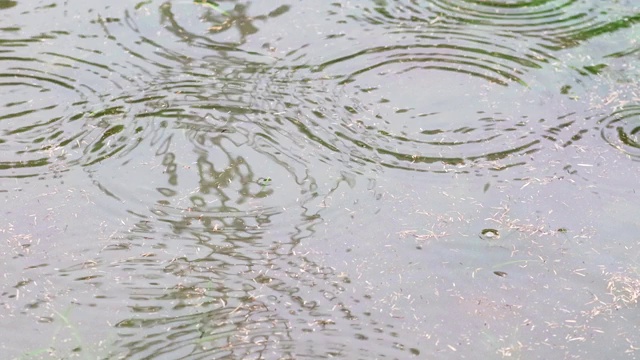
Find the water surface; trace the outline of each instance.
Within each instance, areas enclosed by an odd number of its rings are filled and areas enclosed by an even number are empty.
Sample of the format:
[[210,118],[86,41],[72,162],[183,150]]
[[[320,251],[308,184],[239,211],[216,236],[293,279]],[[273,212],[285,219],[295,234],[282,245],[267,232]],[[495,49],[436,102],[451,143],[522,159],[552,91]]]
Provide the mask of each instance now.
[[122,3],[0,1],[0,90],[4,110],[0,116],[0,194],[4,201],[0,231],[3,255],[0,325],[6,330],[0,346],[8,358],[192,359],[413,358],[568,358],[635,357],[640,344],[638,333],[638,177],[640,110],[638,26],[640,10],[632,1],[476,1],[472,0],[311,2],[149,1]]

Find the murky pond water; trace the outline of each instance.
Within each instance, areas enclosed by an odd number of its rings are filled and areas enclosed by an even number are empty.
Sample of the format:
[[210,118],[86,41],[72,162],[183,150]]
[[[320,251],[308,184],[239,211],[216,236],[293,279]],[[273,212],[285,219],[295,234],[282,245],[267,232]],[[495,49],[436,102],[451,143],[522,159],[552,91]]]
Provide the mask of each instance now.
[[0,241],[2,357],[30,359],[207,359],[606,358],[637,358],[640,347],[640,238],[640,169],[640,5],[633,1],[575,0],[244,1],[20,1],[0,0],[0,195],[3,201]]

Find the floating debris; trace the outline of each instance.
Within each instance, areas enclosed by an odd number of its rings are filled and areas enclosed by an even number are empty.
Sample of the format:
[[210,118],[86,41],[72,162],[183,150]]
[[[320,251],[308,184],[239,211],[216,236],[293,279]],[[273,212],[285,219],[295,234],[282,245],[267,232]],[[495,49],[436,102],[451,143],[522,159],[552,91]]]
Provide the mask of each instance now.
[[489,228],[485,229],[484,228],[481,232],[480,238],[484,240],[494,240],[499,239],[500,236],[498,230]]

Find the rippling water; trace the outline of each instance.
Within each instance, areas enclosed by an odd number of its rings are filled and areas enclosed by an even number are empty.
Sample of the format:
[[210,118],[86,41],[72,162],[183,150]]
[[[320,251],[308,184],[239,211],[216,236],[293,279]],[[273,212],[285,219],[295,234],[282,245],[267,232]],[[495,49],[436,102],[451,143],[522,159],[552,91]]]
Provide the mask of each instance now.
[[482,1],[478,0],[310,2],[148,1],[103,5],[77,1],[42,3],[0,1],[0,92],[4,111],[0,115],[0,193],[5,200],[0,235],[4,240],[1,326],[18,330],[0,343],[11,358],[334,358],[382,358],[540,356],[588,357],[637,350],[637,290],[637,162],[640,157],[639,6],[630,1],[526,0]]

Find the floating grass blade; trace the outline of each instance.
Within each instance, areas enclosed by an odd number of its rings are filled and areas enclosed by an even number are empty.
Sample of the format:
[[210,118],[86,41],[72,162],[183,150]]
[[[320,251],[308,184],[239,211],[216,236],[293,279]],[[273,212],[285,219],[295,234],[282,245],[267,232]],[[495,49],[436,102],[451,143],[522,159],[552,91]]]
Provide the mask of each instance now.
[[219,13],[226,16],[229,16],[229,13],[228,13],[222,9],[220,7],[216,2],[209,0],[194,0],[194,3],[210,7],[210,8]]

